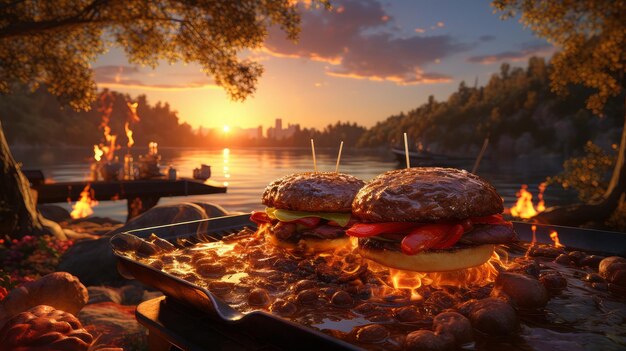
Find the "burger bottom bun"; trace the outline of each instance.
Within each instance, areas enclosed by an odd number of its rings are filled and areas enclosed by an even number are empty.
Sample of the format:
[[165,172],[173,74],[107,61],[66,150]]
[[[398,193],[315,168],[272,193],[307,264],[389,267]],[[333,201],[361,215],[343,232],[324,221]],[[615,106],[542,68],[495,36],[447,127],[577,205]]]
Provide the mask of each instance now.
[[295,251],[302,251],[307,253],[311,253],[336,250],[351,245],[350,237],[344,236],[332,239],[308,238],[302,238],[296,242],[277,239],[269,230],[269,226],[263,226],[259,227],[259,234],[264,235],[266,242],[273,246]]
[[359,251],[362,256],[391,268],[420,272],[437,272],[454,271],[464,269],[481,265],[489,260],[495,248],[494,245],[486,244],[487,245],[471,246],[451,249],[431,251],[427,251],[414,255],[407,255],[399,251],[395,251],[378,248],[367,248],[359,245]]

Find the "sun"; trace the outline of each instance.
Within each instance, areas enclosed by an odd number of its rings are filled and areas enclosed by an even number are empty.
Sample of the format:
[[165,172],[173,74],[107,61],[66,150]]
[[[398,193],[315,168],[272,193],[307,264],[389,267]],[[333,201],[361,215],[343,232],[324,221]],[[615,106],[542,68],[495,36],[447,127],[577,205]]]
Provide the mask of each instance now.
[[229,133],[231,129],[230,126],[226,125],[224,125],[223,128],[223,132],[225,133]]

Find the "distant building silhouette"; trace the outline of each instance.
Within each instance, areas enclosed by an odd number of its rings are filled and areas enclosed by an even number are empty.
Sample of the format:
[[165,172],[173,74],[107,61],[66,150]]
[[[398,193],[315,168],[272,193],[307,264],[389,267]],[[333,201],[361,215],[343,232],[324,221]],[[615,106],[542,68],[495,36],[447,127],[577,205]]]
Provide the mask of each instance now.
[[275,126],[267,128],[267,135],[268,139],[272,139],[279,140],[289,138],[293,136],[300,128],[299,124],[290,124],[290,122],[284,130],[282,127],[282,119],[278,117],[275,121]]

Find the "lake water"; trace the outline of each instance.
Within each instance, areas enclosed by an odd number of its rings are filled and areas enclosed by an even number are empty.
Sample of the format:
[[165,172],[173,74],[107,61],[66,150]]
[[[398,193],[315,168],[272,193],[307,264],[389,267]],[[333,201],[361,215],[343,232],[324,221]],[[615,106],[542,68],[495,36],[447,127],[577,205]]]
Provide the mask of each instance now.
[[[208,149],[190,148],[159,148],[162,157],[161,168],[163,174],[168,165],[173,165],[181,177],[191,177],[193,169],[203,163],[211,166],[212,170],[211,180],[228,185],[228,192],[224,194],[182,197],[162,198],[158,204],[169,204],[190,201],[205,201],[218,204],[231,211],[249,211],[262,208],[261,195],[266,185],[274,179],[293,172],[311,171],[313,167],[310,149],[284,148]],[[554,158],[534,159],[523,157],[504,161],[484,160],[477,173],[494,184],[504,199],[506,207],[510,207],[515,201],[515,195],[521,184],[528,184],[531,192],[536,195],[538,184],[545,180],[546,176],[554,175],[560,172],[562,161]],[[92,150],[79,148],[14,149],[13,154],[18,162],[23,162],[23,169],[41,169],[46,177],[56,182],[83,180],[89,179],[89,163],[92,157]],[[364,180],[368,180],[385,171],[401,167],[392,153],[387,151],[355,150],[344,148],[341,160],[340,171],[351,174]],[[126,200],[119,201],[102,201],[94,210],[96,216],[109,217],[123,221],[126,217]],[[318,169],[322,171],[334,171],[337,154],[337,149],[316,149]],[[547,206],[560,204],[576,199],[573,195],[555,186],[547,188],[545,196]],[[136,148],[132,150],[135,157],[146,153],[147,149]],[[69,203],[61,203],[68,209],[72,209]],[[469,169],[472,165],[462,165]]]

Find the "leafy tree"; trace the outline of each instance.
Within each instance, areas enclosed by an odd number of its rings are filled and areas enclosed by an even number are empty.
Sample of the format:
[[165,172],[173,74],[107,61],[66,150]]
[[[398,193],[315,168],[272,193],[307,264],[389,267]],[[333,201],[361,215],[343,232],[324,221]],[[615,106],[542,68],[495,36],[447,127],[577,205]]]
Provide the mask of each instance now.
[[[625,76],[626,66],[626,0],[602,0],[598,1],[578,0],[559,1],[541,0],[494,0],[491,5],[502,12],[504,18],[509,18],[521,13],[520,22],[559,48],[552,60],[553,69],[550,73],[551,88],[557,93],[563,95],[571,91],[572,85],[582,85],[594,91],[587,99],[587,107],[601,117],[605,112],[605,107],[611,99],[619,98],[624,99],[626,84]],[[582,224],[592,220],[602,220],[607,218],[618,205],[620,197],[626,190],[626,114],[621,140],[613,173],[605,192],[601,197],[587,204],[566,206],[542,213],[535,218],[541,222],[572,224]],[[618,116],[608,116],[614,119]]]
[[[22,1],[0,0],[0,92],[12,93],[22,84],[34,89],[42,84],[62,102],[76,109],[87,109],[96,96],[96,88],[90,63],[111,46],[119,46],[124,50],[130,62],[154,66],[162,59],[169,61],[197,62],[234,100],[242,100],[254,92],[262,68],[258,63],[238,57],[244,50],[259,47],[267,35],[269,26],[278,24],[290,39],[296,39],[299,32],[299,17],[295,3],[288,0],[195,1],[191,0],[116,1],[112,0],[28,0]],[[27,181],[12,157],[0,127],[0,203],[3,209],[0,221],[0,232],[17,236],[43,231],[42,217],[36,212]],[[62,237],[58,226],[47,229]],[[325,0],[320,0],[320,5],[330,6]]]

